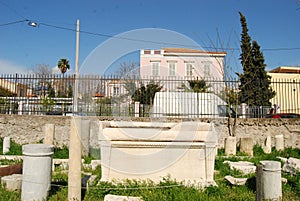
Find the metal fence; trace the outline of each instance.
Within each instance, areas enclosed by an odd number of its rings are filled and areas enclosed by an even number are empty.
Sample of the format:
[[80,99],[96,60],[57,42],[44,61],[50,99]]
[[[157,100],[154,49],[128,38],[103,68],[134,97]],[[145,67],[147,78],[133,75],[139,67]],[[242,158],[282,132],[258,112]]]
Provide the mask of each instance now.
[[[239,84],[238,80],[224,80],[208,78],[201,79],[186,77],[146,77],[142,78],[130,77],[104,77],[100,75],[81,75],[77,78],[78,88],[77,104],[75,106],[74,97],[75,75],[69,75],[64,76],[54,74],[48,75],[26,74],[16,74],[12,75],[0,75],[0,113],[7,114],[38,115],[73,115],[75,110],[77,115],[100,116],[121,116],[164,117],[197,118],[212,118],[232,116],[245,117],[262,117],[269,112],[271,106],[252,106],[240,105],[234,104],[232,95],[237,93]],[[276,105],[277,112],[283,112],[300,113],[300,80],[294,80],[272,80],[271,86],[276,92],[276,96],[271,100],[272,106]],[[192,89],[191,87],[191,81],[195,81]],[[200,81],[204,79],[204,83]]]

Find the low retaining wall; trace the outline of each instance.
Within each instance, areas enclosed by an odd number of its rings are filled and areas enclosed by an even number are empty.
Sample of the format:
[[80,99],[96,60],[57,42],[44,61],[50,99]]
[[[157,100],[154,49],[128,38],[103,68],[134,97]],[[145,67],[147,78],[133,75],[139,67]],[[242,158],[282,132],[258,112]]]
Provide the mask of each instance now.
[[[44,116],[22,115],[10,115],[0,114],[0,138],[9,137],[18,144],[24,144],[40,142],[44,139],[44,128],[45,124],[55,124],[55,145],[60,147],[64,145],[68,146],[69,141],[70,125],[71,117],[65,116]],[[272,144],[274,144],[275,139],[275,135],[282,134],[284,137],[286,147],[300,148],[300,119],[237,119],[236,126],[236,134],[237,138],[246,137],[252,137],[255,143],[261,144],[269,134],[272,138]],[[219,135],[219,147],[224,147],[224,140],[228,135],[227,119],[212,120],[206,119],[202,119],[199,121],[208,122],[214,122],[216,131]],[[91,130],[90,143],[92,147],[99,147],[98,142],[98,125],[99,121],[110,120],[114,120],[114,117],[83,117],[91,120]],[[131,118],[135,121],[153,121],[153,119],[145,118]],[[167,122],[178,121],[181,121],[177,119],[168,119]],[[118,117],[117,120],[121,120]]]

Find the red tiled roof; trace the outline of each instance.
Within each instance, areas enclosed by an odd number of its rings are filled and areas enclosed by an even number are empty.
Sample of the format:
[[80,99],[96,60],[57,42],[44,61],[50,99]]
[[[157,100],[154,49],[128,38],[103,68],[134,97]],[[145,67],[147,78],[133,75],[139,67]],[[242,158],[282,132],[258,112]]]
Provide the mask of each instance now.
[[104,97],[105,95],[100,93],[96,93],[95,95],[94,93],[94,97]]
[[300,72],[300,67],[298,66],[281,66],[279,67],[269,71],[271,73],[292,73],[299,74]]
[[192,49],[184,48],[163,48],[164,52],[167,53],[201,53],[216,54],[226,54],[226,52],[216,52],[201,50]]

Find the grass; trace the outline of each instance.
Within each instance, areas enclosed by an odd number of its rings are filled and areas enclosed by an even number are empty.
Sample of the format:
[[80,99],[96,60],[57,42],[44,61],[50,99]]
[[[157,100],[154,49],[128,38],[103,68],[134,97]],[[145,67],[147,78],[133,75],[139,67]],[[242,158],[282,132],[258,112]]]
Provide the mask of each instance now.
[[[278,160],[276,156],[287,157],[299,157],[299,149],[292,149],[288,148],[284,151],[280,152],[274,150],[269,154],[264,154],[261,148],[255,145],[254,150],[254,157],[247,157],[245,154],[238,152],[236,157],[225,157],[223,153],[225,150],[219,150],[219,153],[215,163],[215,169],[218,173],[215,174],[215,180],[218,186],[211,186],[203,190],[192,187],[188,187],[179,182],[177,182],[168,177],[164,178],[159,184],[154,184],[153,182],[149,182],[132,180],[121,183],[115,184],[108,182],[100,182],[101,174],[101,169],[99,168],[92,173],[98,176],[96,181],[90,185],[90,189],[84,193],[83,201],[94,201],[103,200],[106,194],[112,194],[142,197],[143,200],[148,201],[167,201],[172,200],[181,201],[214,200],[218,201],[231,200],[237,200],[254,201],[256,196],[255,191],[256,186],[255,179],[255,174],[243,175],[243,177],[247,177],[248,181],[245,186],[233,186],[227,182],[224,178],[225,175],[241,176],[241,172],[234,170],[230,170],[229,165],[222,163],[226,160],[235,161],[245,160],[250,161],[256,164],[261,160]],[[293,176],[282,172],[282,177],[288,178],[288,183],[282,185],[283,193],[283,200],[300,200],[300,174]],[[63,200],[68,198],[66,188],[63,187],[55,194],[48,199],[52,201],[59,199]]]
[[[100,182],[101,174],[101,167],[99,167],[90,173],[97,176],[95,182],[89,185],[89,190],[83,189],[82,194],[82,201],[94,201],[103,200],[106,194],[110,194],[134,196],[142,197],[143,201],[167,201],[171,200],[182,201],[180,200],[188,201],[217,200],[215,201],[236,200],[254,201],[256,196],[255,191],[256,186],[255,181],[255,174],[245,175],[241,175],[241,172],[234,170],[230,170],[229,165],[222,163],[226,160],[235,161],[239,161],[243,160],[252,162],[257,165],[262,160],[275,160],[279,161],[278,156],[287,158],[292,157],[299,158],[300,153],[300,149],[287,148],[283,151],[272,150],[271,154],[265,154],[260,146],[254,146],[254,156],[252,157],[245,156],[245,154],[238,151],[236,157],[225,157],[223,148],[218,150],[218,155],[215,162],[215,180],[218,186],[210,186],[203,190],[192,187],[185,186],[181,183],[176,181],[169,177],[164,178],[160,183],[156,184],[150,181],[141,181],[131,180],[121,183]],[[48,200],[50,201],[63,200],[67,200],[68,194],[67,188],[68,178],[67,173],[59,172],[52,175],[52,185]],[[290,175],[283,172],[281,176],[288,180],[287,184],[282,183],[283,195],[283,200],[300,200],[300,172],[296,175]],[[2,187],[0,187],[0,201],[20,200],[20,192],[8,192]],[[233,186],[227,182],[224,178],[227,174],[236,177],[247,177],[248,180],[245,186]],[[56,148],[53,157],[56,158],[68,158],[68,147],[63,147],[61,148]],[[90,156],[88,157],[84,157],[85,163],[89,163],[94,157]],[[15,146],[13,153],[17,153],[21,146]]]

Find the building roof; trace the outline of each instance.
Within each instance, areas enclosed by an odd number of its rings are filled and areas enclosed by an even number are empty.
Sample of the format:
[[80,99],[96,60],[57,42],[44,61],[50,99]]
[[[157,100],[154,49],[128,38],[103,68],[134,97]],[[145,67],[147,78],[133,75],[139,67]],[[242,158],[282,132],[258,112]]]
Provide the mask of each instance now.
[[269,73],[287,73],[300,74],[300,66],[281,66],[279,67],[269,71]]
[[167,53],[201,53],[216,54],[226,54],[226,52],[216,52],[212,51],[198,50],[194,49],[182,48],[163,48],[164,52]]

